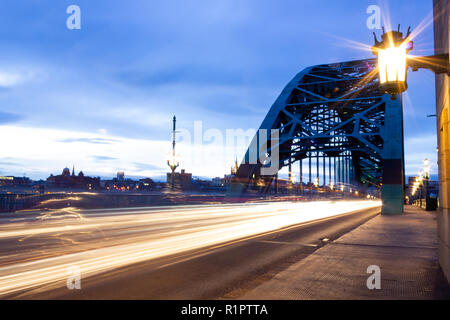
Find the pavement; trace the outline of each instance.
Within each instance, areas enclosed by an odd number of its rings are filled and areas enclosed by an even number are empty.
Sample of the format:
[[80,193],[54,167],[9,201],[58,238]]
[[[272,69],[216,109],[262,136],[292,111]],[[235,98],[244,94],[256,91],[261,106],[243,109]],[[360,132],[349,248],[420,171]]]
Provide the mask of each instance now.
[[[417,207],[405,206],[405,214],[397,216],[377,216],[328,244],[245,294],[239,299],[338,299],[450,299],[450,287],[438,265],[438,249],[436,212],[427,212]],[[379,266],[381,273],[381,288],[368,290],[367,281],[372,274],[367,273],[367,268],[372,265]]]

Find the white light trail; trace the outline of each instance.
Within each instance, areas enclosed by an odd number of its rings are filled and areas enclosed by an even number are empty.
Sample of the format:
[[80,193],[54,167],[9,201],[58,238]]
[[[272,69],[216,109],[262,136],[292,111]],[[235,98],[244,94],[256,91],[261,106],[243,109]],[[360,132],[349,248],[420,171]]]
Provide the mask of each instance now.
[[[67,268],[71,266],[79,267],[84,278],[131,264],[205,247],[222,244],[297,224],[373,207],[381,206],[379,201],[319,201],[315,202],[278,202],[237,205],[182,207],[140,211],[126,209],[109,215],[97,214],[95,210],[88,210],[82,215],[78,212],[79,217],[71,215],[67,218],[8,223],[0,225],[0,241],[18,240],[17,251],[12,255],[0,256],[0,296],[34,288],[43,285],[64,286],[67,278]],[[73,244],[48,248],[43,258],[40,251],[20,250],[21,237],[26,237],[27,241],[42,241],[69,238]]]

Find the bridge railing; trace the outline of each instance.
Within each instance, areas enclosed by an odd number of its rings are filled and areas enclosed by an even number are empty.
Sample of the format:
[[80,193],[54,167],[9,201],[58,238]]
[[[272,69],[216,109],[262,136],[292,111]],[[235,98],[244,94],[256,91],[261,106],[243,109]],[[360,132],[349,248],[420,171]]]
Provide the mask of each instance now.
[[29,208],[40,203],[40,202],[57,197],[59,195],[53,194],[0,194],[0,212],[12,212]]
[[411,203],[415,206],[419,207],[427,211],[433,211],[437,209],[439,204],[439,202],[437,198],[431,197],[427,199],[424,199],[426,198],[412,200],[414,201]]

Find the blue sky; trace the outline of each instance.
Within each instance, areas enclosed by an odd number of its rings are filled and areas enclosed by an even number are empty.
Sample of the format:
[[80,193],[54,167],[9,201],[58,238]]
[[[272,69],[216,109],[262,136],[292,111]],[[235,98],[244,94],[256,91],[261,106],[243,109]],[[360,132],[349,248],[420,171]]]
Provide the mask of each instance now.
[[[350,0],[336,1],[265,0],[115,1],[92,1],[72,0],[44,1],[2,0],[0,4],[0,133],[3,137],[0,152],[0,174],[28,175],[34,178],[44,178],[72,165],[88,174],[111,176],[120,169],[133,176],[162,176],[166,171],[166,155],[170,148],[171,118],[176,113],[179,127],[192,132],[195,121],[202,121],[203,129],[217,130],[258,128],[268,109],[286,84],[296,73],[311,65],[372,57],[370,52],[357,49],[344,39],[372,45],[372,31],[366,27],[367,6],[378,4],[395,26],[399,22],[405,31],[409,24],[414,29],[423,21],[431,21],[432,1],[417,0],[373,1]],[[435,118],[426,118],[426,114],[435,114],[434,77],[430,71],[408,72],[409,88],[404,100],[405,145],[407,174],[416,174],[424,157],[431,159],[432,171],[437,172]],[[218,158],[217,144],[207,143],[200,159],[188,160],[189,147],[180,144],[182,167],[198,176],[222,176],[248,145],[226,151],[227,157]],[[431,24],[414,39],[416,55],[433,54],[433,31]],[[76,3],[81,9],[81,30],[67,30],[66,25],[66,7]]]

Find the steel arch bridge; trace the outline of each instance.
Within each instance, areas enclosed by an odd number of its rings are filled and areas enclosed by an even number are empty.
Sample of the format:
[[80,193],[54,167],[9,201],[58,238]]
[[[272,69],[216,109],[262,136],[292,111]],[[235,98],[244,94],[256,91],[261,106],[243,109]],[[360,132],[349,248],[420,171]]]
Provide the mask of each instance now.
[[[305,182],[311,184],[313,179],[322,186],[334,186],[364,188],[381,185],[383,173],[383,129],[385,122],[386,105],[392,102],[389,96],[379,92],[375,58],[331,64],[318,65],[307,68],[298,74],[288,83],[270,109],[263,121],[258,131],[278,129],[279,139],[267,138],[266,146],[262,149],[257,132],[250,145],[256,146],[258,156],[269,158],[276,149],[279,154],[278,170],[272,175],[261,175],[261,169],[268,166],[267,162],[259,160],[252,161],[250,146],[232,181],[229,192],[234,195],[243,193],[249,188],[265,194],[270,189],[279,169],[289,166],[289,176],[293,162],[299,162],[301,186]],[[304,171],[309,172],[307,177],[303,176]],[[396,105],[402,104],[399,98]]]

